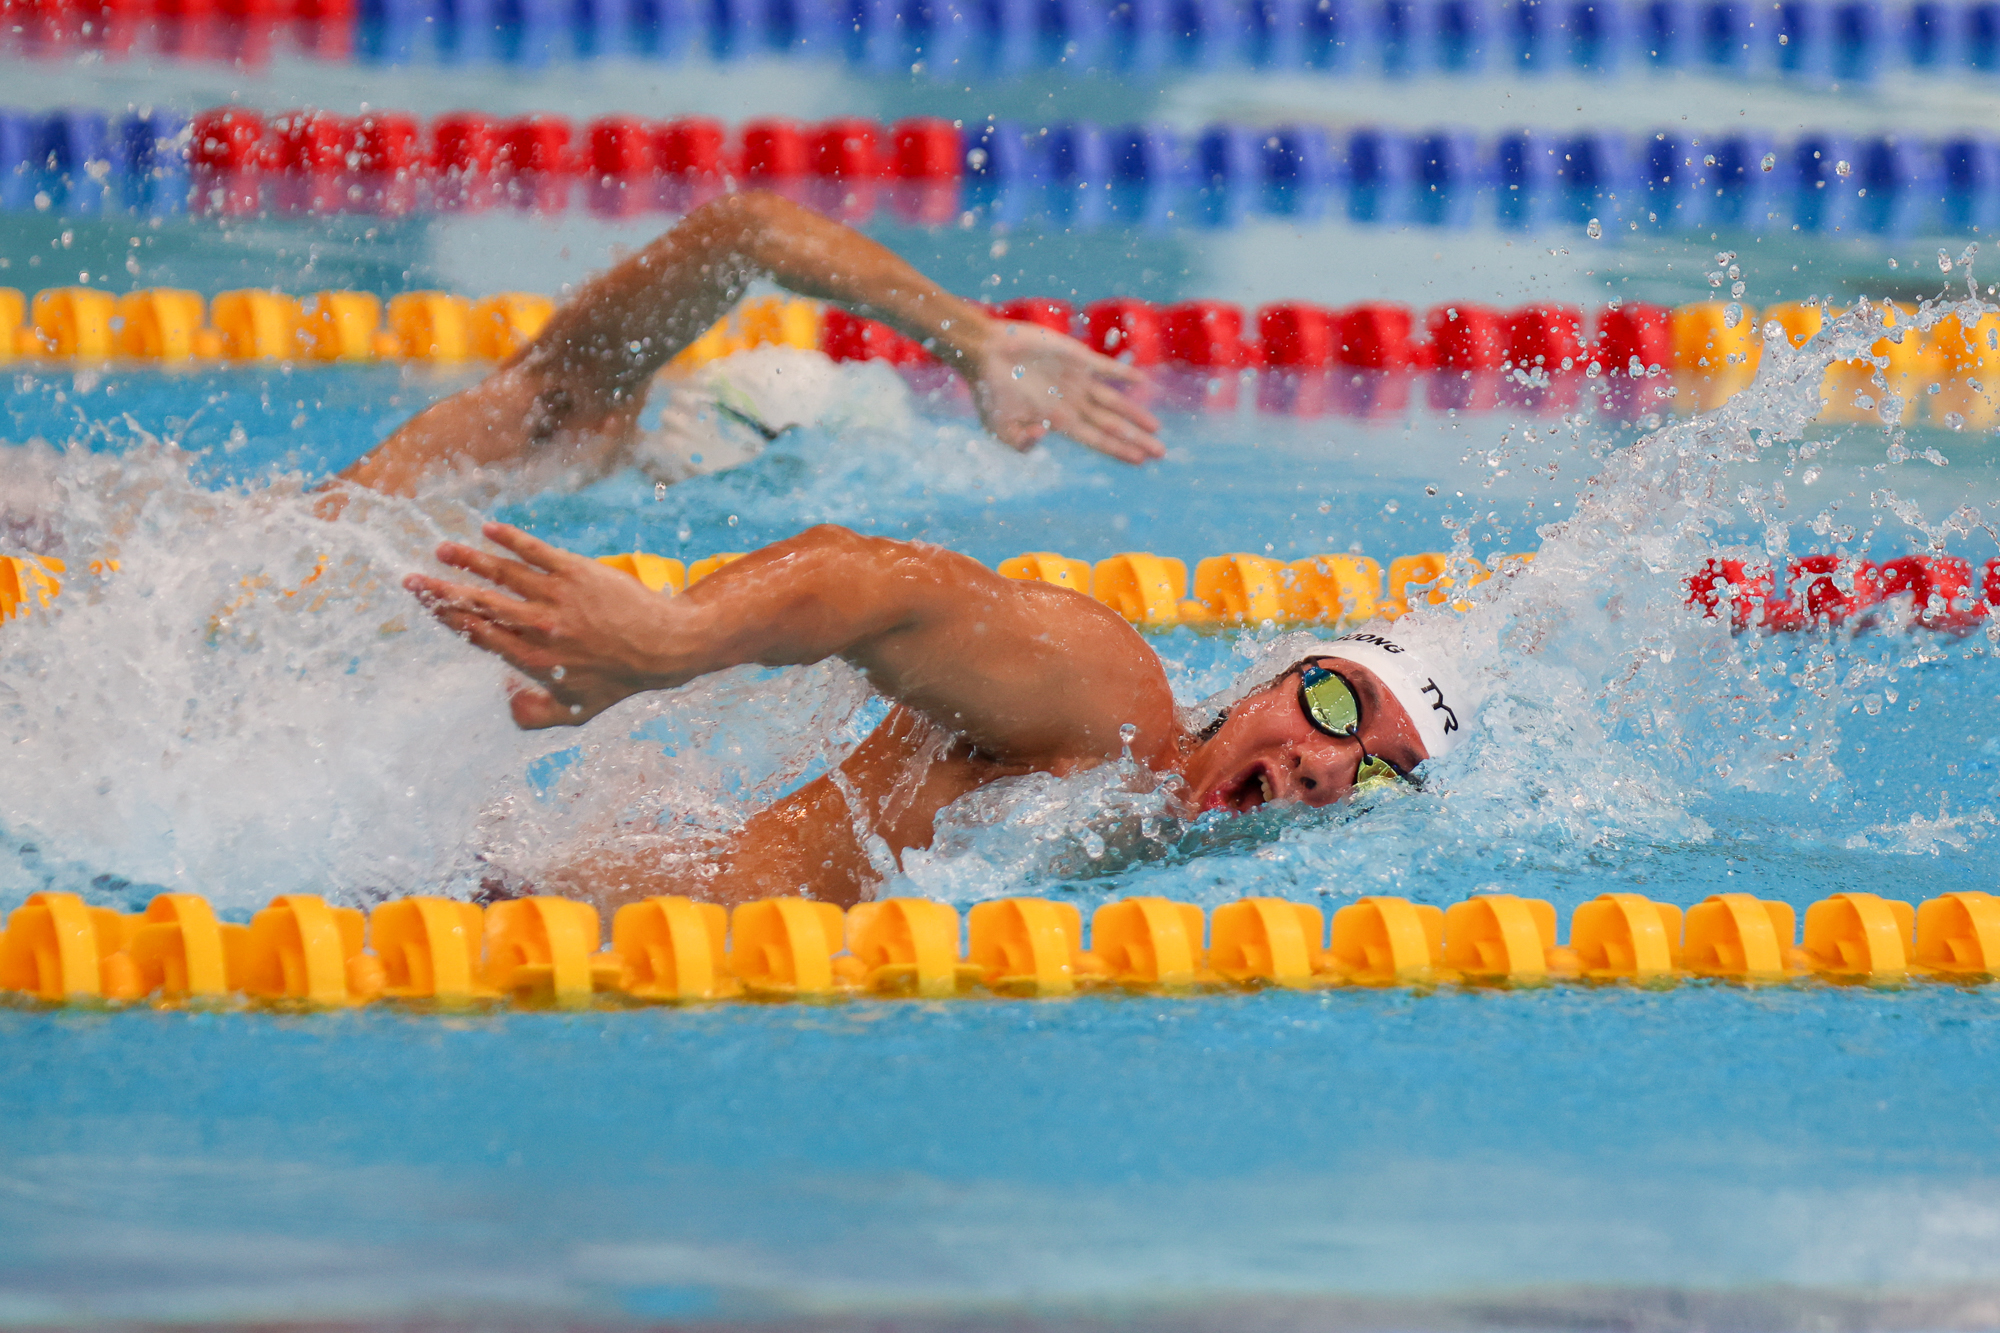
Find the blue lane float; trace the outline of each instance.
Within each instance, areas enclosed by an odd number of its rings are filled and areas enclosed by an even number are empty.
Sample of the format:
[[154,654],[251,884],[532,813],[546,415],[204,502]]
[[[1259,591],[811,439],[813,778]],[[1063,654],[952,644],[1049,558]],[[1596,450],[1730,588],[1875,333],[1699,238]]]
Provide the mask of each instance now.
[[[1011,76],[1037,68],[1146,74],[1162,69],[1248,68],[1399,77],[1438,73],[1591,71],[1607,74],[1690,68],[1822,84],[1869,81],[1887,69],[1987,73],[2000,69],[2000,0],[1782,0],[1770,5],[1742,0],[358,0],[351,7],[322,0],[278,0],[248,6],[273,24],[315,16],[289,38],[307,55],[392,65],[410,62],[541,64],[609,57],[676,61],[698,51],[720,60],[779,57],[824,58],[887,74],[925,73],[942,80]],[[41,55],[94,46],[174,58],[219,51],[269,52],[284,43],[192,34],[190,28],[242,26],[247,21],[168,0],[120,6],[115,21],[85,25],[60,4],[26,5],[31,18],[0,37],[11,48]]]

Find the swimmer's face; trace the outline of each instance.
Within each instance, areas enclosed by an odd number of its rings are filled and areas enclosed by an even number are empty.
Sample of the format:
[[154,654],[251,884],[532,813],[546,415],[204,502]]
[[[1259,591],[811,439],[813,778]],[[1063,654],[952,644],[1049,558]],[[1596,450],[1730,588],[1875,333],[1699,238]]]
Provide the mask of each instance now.
[[1360,706],[1360,729],[1356,737],[1330,737],[1311,724],[1300,705],[1300,669],[1295,667],[1271,685],[1243,699],[1231,709],[1221,727],[1197,749],[1185,772],[1190,802],[1198,812],[1219,809],[1242,813],[1272,802],[1295,801],[1318,807],[1342,800],[1353,791],[1364,752],[1385,759],[1406,774],[1429,756],[1408,713],[1374,673],[1355,663],[1330,657],[1321,659],[1351,685]]

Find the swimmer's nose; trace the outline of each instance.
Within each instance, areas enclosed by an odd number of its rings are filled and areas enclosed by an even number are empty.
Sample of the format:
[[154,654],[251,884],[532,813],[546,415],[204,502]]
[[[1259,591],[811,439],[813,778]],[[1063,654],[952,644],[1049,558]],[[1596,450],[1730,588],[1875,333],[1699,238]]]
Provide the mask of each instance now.
[[1326,744],[1292,752],[1288,759],[1292,778],[1301,800],[1310,805],[1319,806],[1339,800],[1351,790],[1356,758],[1349,752],[1356,743],[1350,740],[1330,741]]

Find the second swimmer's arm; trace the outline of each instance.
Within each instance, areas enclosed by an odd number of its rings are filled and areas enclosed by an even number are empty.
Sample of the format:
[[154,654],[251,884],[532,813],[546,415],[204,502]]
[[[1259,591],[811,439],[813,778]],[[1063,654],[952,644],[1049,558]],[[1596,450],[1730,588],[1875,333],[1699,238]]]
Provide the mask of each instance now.
[[727,195],[696,210],[644,249],[585,284],[521,353],[478,385],[427,408],[341,475],[346,481],[394,494],[412,494],[425,479],[460,468],[508,465],[542,447],[557,465],[599,470],[616,462],[631,435],[652,375],[732,309],[753,281],[764,277],[800,294],[832,301],[885,321],[919,341],[968,379],[987,425],[1009,443],[1024,449],[1051,429],[1130,462],[1159,456],[1158,423],[1127,394],[1136,374],[1058,334],[990,317],[974,304],[950,295],[890,251],[859,233],[770,193]]
[[522,361],[564,385],[591,385],[606,410],[642,394],[653,373],[734,307],[754,279],[766,278],[793,292],[833,303],[884,322],[913,338],[968,380],[985,425],[1008,444],[1024,449],[1052,430],[1131,463],[1161,456],[1157,421],[1130,396],[1138,373],[1048,329],[993,318],[978,305],[947,292],[896,254],[856,231],[770,192],[748,192],[707,204],[636,255],[589,283],[555,316]]

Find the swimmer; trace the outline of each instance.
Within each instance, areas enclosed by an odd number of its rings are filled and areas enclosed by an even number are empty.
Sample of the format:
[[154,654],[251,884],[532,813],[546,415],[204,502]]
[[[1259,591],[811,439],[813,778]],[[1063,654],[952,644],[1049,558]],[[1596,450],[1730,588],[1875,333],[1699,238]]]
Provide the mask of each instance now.
[[1002,778],[1041,772],[1061,777],[1128,756],[1176,788],[1184,813],[1245,812],[1270,804],[1330,805],[1368,784],[1408,782],[1465,736],[1472,701],[1458,682],[1399,633],[1380,627],[1329,642],[1201,728],[1182,719],[1160,660],[1141,635],[1106,605],[1073,590],[1002,577],[967,557],[933,546],[864,536],[822,525],[732,562],[680,596],[660,597],[629,576],[495,522],[483,534],[515,558],[448,542],[437,558],[484,581],[483,585],[412,574],[405,583],[443,623],[527,676],[510,698],[514,721],[525,729],[581,724],[625,698],[749,663],[773,668],[838,658],[856,667],[891,705],[887,718],[831,772],[755,813],[720,845],[689,852],[601,853],[555,871],[536,890],[592,899],[606,910],[654,894],[683,894],[725,903],[795,893],[847,905],[867,898],[881,878],[867,850],[878,837],[892,855],[930,846],[936,814],[966,794]]
[[1002,442],[1024,451],[1052,431],[1129,464],[1160,458],[1159,423],[1135,400],[1141,374],[1051,330],[994,317],[977,305],[947,293],[888,250],[858,233],[768,192],[747,192],[705,203],[644,249],[584,285],[529,345],[474,386],[428,407],[340,475],[323,513],[339,512],[339,482],[405,497],[440,479],[504,472],[531,485],[587,481],[633,463],[649,388],[660,369],[725,315],[759,278],[887,323],[920,343],[965,379],[984,425]]

